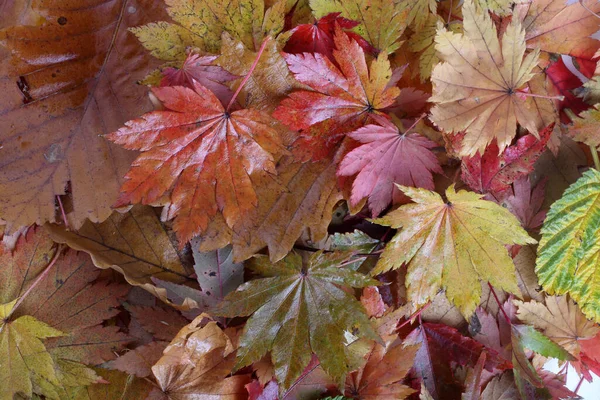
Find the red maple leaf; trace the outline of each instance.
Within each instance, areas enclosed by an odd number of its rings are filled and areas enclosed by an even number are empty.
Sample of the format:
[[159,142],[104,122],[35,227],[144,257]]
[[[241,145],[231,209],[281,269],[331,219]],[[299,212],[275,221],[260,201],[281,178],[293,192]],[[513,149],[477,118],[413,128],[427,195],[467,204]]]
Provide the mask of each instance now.
[[367,196],[371,213],[376,216],[388,206],[392,200],[399,201],[403,195],[394,184],[424,188],[433,190],[434,186],[432,172],[443,173],[436,156],[429,150],[439,145],[413,131],[416,122],[402,134],[394,123],[379,115],[374,115],[373,119],[380,125],[368,125],[346,135],[363,144],[344,156],[338,168],[337,176],[351,176],[357,174],[352,185],[351,204],[356,205]]
[[[560,113],[561,122],[567,124],[572,122],[570,117],[565,113],[564,109],[569,109],[577,115],[591,107],[572,92],[583,85],[582,80],[569,69],[565,64],[561,57],[556,62],[552,63],[546,70],[546,74],[548,79],[552,84],[559,95],[564,96],[563,100],[558,102],[558,109]],[[590,78],[593,74],[596,63],[592,61],[578,58],[578,62],[583,66],[582,70],[584,74],[592,74],[586,77]],[[589,65],[593,65],[592,69]]]
[[301,24],[291,30],[292,34],[282,51],[292,54],[307,53],[319,53],[325,55],[331,60],[335,62],[333,57],[334,43],[334,33],[337,26],[341,29],[361,46],[365,52],[375,53],[375,49],[365,40],[359,35],[351,31],[346,31],[359,25],[359,22],[340,17],[340,13],[331,13],[317,20],[311,24]]
[[168,110],[154,111],[126,123],[124,127],[106,137],[128,149],[142,151],[125,177],[117,207],[135,203],[152,204],[166,194],[170,197],[167,218],[175,218],[173,227],[182,245],[206,228],[210,220],[220,210],[230,227],[247,212],[257,206],[257,198],[250,176],[256,173],[275,173],[274,154],[282,154],[287,151],[282,147],[280,135],[272,126],[273,120],[265,113],[251,109],[244,109],[228,112],[212,92],[194,81],[194,90],[182,86],[154,88],[153,92]]
[[328,155],[339,143],[346,132],[352,131],[370,122],[372,116],[378,114],[383,115],[380,110],[393,104],[400,91],[397,87],[387,87],[392,77],[392,71],[386,55],[381,53],[368,69],[363,50],[356,41],[349,38],[338,26],[334,38],[335,48],[332,55],[339,68],[324,55],[317,53],[313,54],[305,53],[297,55],[289,54],[285,55],[288,66],[298,81],[310,87],[312,91],[304,90],[293,92],[288,98],[284,99],[272,115],[292,129],[300,131],[301,138],[297,147],[302,157],[318,160]]
[[491,193],[498,195],[506,191],[515,180],[531,172],[535,162],[543,152],[551,135],[554,125],[551,124],[539,133],[539,140],[531,134],[521,137],[515,145],[508,147],[501,155],[495,141],[488,146],[482,156],[478,153],[474,156],[463,159],[462,168],[462,178],[465,183],[474,190],[481,193]]
[[530,180],[526,177],[522,177],[514,181],[513,186],[513,191],[502,202],[519,220],[524,229],[533,230],[539,228],[542,224],[546,216],[546,211],[542,209],[545,193],[545,189],[547,178],[545,177],[541,180],[532,189]]
[[214,60],[219,56],[201,56],[198,54],[190,53],[184,62],[183,66],[179,69],[170,67],[163,70],[163,78],[160,83],[161,86],[184,86],[193,89],[193,84],[194,80],[198,81],[201,85],[212,91],[224,105],[228,104],[234,93],[223,83],[237,79],[240,77],[230,73],[221,67],[212,64]]

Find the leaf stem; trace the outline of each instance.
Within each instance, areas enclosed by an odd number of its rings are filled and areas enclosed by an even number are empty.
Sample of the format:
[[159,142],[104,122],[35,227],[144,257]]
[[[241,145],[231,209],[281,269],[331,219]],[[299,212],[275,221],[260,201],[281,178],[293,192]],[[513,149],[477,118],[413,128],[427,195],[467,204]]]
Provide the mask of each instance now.
[[59,195],[57,195],[56,198],[58,202],[61,213],[65,227],[68,230],[70,230],[69,224],[67,218],[66,219],[66,214],[61,200]]
[[238,87],[231,99],[228,105],[227,104],[226,112],[228,112],[234,103],[242,88],[246,84],[256,67],[261,56],[265,49],[268,42],[270,41],[271,37],[267,36],[263,41],[255,58],[248,72],[241,83]]
[[549,100],[557,100],[561,101],[564,100],[564,96],[561,95],[557,96],[549,96],[536,94],[520,91],[516,92],[521,95],[538,98],[541,98]]
[[589,145],[595,168],[598,171],[600,171],[600,161],[596,147],[590,146]]
[[419,118],[415,120],[413,124],[407,129],[406,130],[403,135],[410,133],[410,132],[422,119],[426,117],[427,113],[423,113]]
[[506,321],[509,325],[512,325],[511,321],[509,317],[503,307],[492,285],[488,282],[488,285],[492,294],[496,301],[499,307],[499,309],[502,313],[503,314]]
[[19,299],[12,309],[6,319],[10,318],[15,311],[22,303],[25,299],[31,292],[48,274],[56,262],[60,255],[63,249],[63,245],[59,245],[54,256],[50,262],[32,284],[26,291]]
[[424,311],[430,306],[431,302],[428,302],[428,303],[418,310],[416,311],[408,317],[406,321],[404,321],[401,325],[396,328],[396,330],[398,330],[402,328],[409,323],[409,322],[417,317],[421,318],[420,317],[423,311]]

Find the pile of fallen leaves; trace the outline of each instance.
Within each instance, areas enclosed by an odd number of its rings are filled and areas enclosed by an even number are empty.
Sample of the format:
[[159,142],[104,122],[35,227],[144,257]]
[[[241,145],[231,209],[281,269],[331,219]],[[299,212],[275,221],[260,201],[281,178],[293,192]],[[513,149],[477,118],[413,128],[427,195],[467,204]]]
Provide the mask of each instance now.
[[[589,381],[600,372],[600,85],[599,47],[600,3],[596,0],[163,0],[7,0],[0,4],[0,201],[0,400],[31,399],[338,399],[577,399],[577,390],[565,386],[567,374]],[[558,359],[560,373],[543,369],[550,359]]]

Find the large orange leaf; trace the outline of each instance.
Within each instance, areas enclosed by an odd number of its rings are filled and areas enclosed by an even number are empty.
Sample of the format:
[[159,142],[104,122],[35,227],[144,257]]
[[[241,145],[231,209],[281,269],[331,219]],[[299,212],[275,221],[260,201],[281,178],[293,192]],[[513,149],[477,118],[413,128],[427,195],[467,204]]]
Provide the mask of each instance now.
[[18,20],[12,23],[29,23],[33,25],[12,26],[0,31],[0,144],[0,218],[6,219],[9,231],[25,225],[55,221],[55,201],[57,195],[64,195],[69,181],[74,205],[70,220],[71,226],[77,228],[88,218],[96,222],[107,218],[117,197],[120,181],[132,159],[132,154],[108,143],[101,135],[118,128],[124,121],[149,109],[150,103],[143,87],[135,85],[136,80],[143,78],[149,66],[144,50],[127,31],[128,27],[162,17],[160,3],[144,0],[70,0],[31,1],[30,8],[18,9],[24,2],[3,2],[2,12],[18,10]]
[[[436,104],[431,111],[431,119],[444,130],[457,132],[466,131],[460,156],[471,156],[478,152],[483,153],[486,147],[493,139],[497,140],[499,151],[503,150],[510,144],[516,133],[517,122],[535,135],[545,126],[539,115],[537,107],[525,85],[534,75],[532,71],[537,64],[539,51],[532,52],[525,56],[525,33],[519,22],[515,18],[507,28],[500,43],[494,24],[488,14],[477,10],[472,1],[465,1],[463,8],[464,22],[464,34],[455,34],[443,28],[439,29],[436,38],[436,48],[444,62],[436,66],[432,72],[433,94],[430,100]],[[538,101],[549,101],[537,97]]]
[[221,212],[228,226],[232,226],[246,214],[257,206],[257,196],[250,177],[254,174],[276,173],[274,154],[286,153],[279,132],[272,126],[274,121],[265,113],[251,109],[244,109],[231,112],[225,109],[217,97],[207,89],[196,83],[193,89],[181,87],[166,87],[153,89],[153,93],[161,100],[167,111],[154,111],[126,123],[126,126],[106,137],[128,149],[139,150],[143,152],[134,162],[125,179],[117,206],[135,203],[153,204],[166,194],[170,197],[167,219],[175,218],[173,227],[182,244],[206,229],[211,219],[217,212]]

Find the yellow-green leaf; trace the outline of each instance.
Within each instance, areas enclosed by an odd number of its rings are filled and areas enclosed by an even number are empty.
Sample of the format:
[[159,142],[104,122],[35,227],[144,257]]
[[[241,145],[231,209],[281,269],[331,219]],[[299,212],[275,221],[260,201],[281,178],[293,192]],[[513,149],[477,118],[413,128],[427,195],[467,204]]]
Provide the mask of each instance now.
[[578,180],[565,191],[562,198],[551,206],[541,231],[542,235],[536,263],[536,271],[541,285],[548,293],[560,295],[568,293],[576,301],[583,312],[589,318],[600,323],[600,172],[591,168]]
[[[311,0],[310,4],[314,14],[318,19],[332,12],[339,12],[344,17],[361,23],[354,30],[369,42],[373,47],[382,52],[390,54],[397,50],[401,46],[400,37],[406,28],[408,23],[407,17],[409,8],[401,3],[388,0]],[[425,0],[434,4],[436,0]]]
[[64,333],[30,316],[23,316],[14,320],[6,320],[17,300],[0,306],[0,348],[0,399],[12,399],[15,394],[20,393],[28,397],[32,397],[34,384],[38,388],[37,392],[49,398],[58,399],[59,397],[56,391],[52,390],[52,385],[58,386],[59,382],[55,370],[53,360],[40,339],[63,336]]
[[245,283],[235,292],[229,294],[213,312],[217,315],[230,317],[241,316],[251,316],[245,325],[237,355],[237,368],[242,367],[260,359],[270,350],[281,391],[286,390],[294,383],[311,360],[311,352],[316,354],[324,370],[338,382],[342,382],[348,370],[348,358],[345,352],[345,331],[351,331],[355,336],[373,339],[378,338],[361,304],[338,286],[363,287],[379,283],[342,265],[348,261],[349,253],[343,252],[325,253],[317,252],[307,261],[297,254],[292,252],[280,262],[272,264],[266,256],[259,256],[248,266],[265,277]]
[[418,308],[431,300],[442,287],[446,290],[446,296],[468,318],[479,304],[481,294],[481,280],[509,292],[519,294],[514,265],[504,245],[536,243],[520,226],[519,221],[506,209],[490,201],[482,200],[482,195],[464,191],[455,192],[453,185],[446,190],[447,203],[439,194],[428,190],[399,186],[401,190],[415,202],[401,207],[385,216],[374,221],[379,224],[401,229],[388,244],[372,274],[377,274],[400,267],[406,263],[408,268],[406,279],[409,300]]

